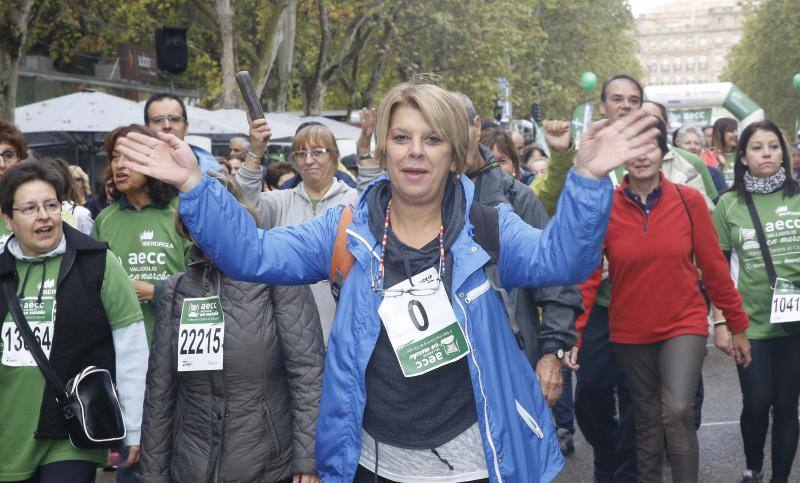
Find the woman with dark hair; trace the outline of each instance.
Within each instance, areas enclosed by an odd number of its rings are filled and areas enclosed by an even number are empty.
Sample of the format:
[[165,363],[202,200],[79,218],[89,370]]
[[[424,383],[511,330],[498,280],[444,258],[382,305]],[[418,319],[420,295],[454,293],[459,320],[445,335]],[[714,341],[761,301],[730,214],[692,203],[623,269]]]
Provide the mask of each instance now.
[[[764,446],[772,411],[772,482],[787,482],[798,443],[798,400],[800,396],[800,337],[793,322],[800,321],[795,303],[789,310],[783,294],[798,294],[794,284],[800,280],[800,266],[795,255],[800,251],[800,226],[797,215],[800,211],[800,186],[791,176],[789,153],[781,132],[774,123],[766,120],[751,124],[743,131],[735,154],[734,181],[732,189],[721,197],[713,216],[722,249],[730,258],[730,270],[743,299],[751,323],[747,333],[752,349],[752,364],[748,367],[738,367],[738,373],[743,399],[743,407],[740,421],[746,461],[742,482],[761,482],[763,477]],[[725,352],[730,352],[729,335],[724,325],[715,328],[715,344]]]
[[[725,260],[719,250],[710,215],[703,197],[697,189],[669,181],[661,171],[661,165],[668,151],[666,127],[659,121],[661,133],[656,142],[659,148],[626,163],[627,173],[615,194],[605,245],[611,288],[611,302],[609,308],[610,338],[616,358],[622,369],[632,398],[635,417],[637,469],[640,483],[661,483],[665,446],[674,482],[698,482],[699,454],[693,406],[706,350],[708,329],[706,300],[699,289],[698,267],[712,302],[723,310],[734,338],[736,363],[749,364],[749,344],[745,334],[748,322],[740,297],[730,278]],[[601,266],[592,278],[599,283],[603,270]]]
[[736,149],[738,138],[737,132],[738,122],[731,118],[720,118],[714,123],[711,141],[711,148],[705,152],[702,156],[707,165],[719,168],[725,176],[725,181],[728,186],[732,185],[734,177],[734,160],[736,153]]
[[133,284],[143,312],[149,341],[151,341],[156,307],[163,284],[169,276],[185,270],[191,243],[177,235],[173,225],[173,219],[178,203],[177,190],[166,183],[125,168],[119,162],[125,157],[117,151],[117,140],[129,133],[134,132],[155,138],[155,132],[144,126],[132,125],[115,129],[105,139],[105,150],[108,156],[112,183],[108,186],[112,202],[97,217],[94,229],[94,239],[107,242],[110,248],[121,260]]
[[511,138],[506,130],[499,128],[493,128],[481,131],[480,143],[490,149],[496,158],[501,170],[510,176],[518,180],[521,179],[522,171],[518,154]]

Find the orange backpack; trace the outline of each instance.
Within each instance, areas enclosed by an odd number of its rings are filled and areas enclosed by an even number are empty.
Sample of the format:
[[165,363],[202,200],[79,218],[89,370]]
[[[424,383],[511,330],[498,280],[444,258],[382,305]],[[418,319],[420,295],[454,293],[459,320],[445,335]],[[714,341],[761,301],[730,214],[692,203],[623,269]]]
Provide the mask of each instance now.
[[336,302],[338,303],[340,292],[344,282],[349,274],[355,259],[349,251],[347,247],[347,235],[346,230],[352,221],[353,215],[353,207],[349,205],[344,207],[338,224],[336,237],[331,260],[329,281],[331,285],[331,292]]

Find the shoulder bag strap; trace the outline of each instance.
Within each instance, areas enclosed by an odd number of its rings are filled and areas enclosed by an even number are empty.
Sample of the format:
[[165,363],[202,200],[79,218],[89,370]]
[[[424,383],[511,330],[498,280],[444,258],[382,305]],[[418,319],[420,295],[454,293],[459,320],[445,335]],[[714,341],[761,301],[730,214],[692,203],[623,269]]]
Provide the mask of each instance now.
[[13,278],[6,278],[0,285],[2,288],[2,293],[7,302],[9,310],[22,337],[43,375],[47,383],[56,394],[66,396],[66,390],[64,385],[49,362],[36,339],[21,309],[17,295],[12,284]]
[[765,264],[771,287],[775,287],[777,276],[771,256],[768,247],[767,242],[759,216],[750,193],[746,192],[745,195],[745,201],[756,232],[759,245]]

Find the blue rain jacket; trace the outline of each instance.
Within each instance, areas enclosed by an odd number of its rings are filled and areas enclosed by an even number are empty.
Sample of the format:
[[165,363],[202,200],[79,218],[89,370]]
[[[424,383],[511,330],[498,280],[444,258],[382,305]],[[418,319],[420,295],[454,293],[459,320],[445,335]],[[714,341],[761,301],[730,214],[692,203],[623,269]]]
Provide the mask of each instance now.
[[[453,245],[452,304],[471,350],[468,362],[490,482],[549,482],[560,472],[564,463],[557,442],[556,429],[534,373],[509,328],[503,303],[493,292],[483,268],[490,256],[473,240],[469,212],[474,190],[471,182],[464,176],[460,177],[467,198],[466,223]],[[361,426],[366,397],[364,375],[382,325],[378,312],[381,296],[370,291],[370,278],[376,275],[381,247],[369,229],[366,197],[361,198],[348,231],[348,248],[356,260],[343,286],[327,351],[317,431],[316,453],[318,472],[324,482],[352,482],[357,467],[361,448]],[[284,285],[315,283],[328,278],[332,253],[342,207],[334,208],[305,224],[262,230],[221,184],[207,177],[191,191],[180,196],[180,215],[197,244],[228,276],[239,280]],[[581,284],[597,268],[611,208],[612,186],[609,180],[588,180],[571,171],[561,195],[557,213],[543,231],[530,227],[505,205],[499,206],[500,253],[498,268],[504,287]]]

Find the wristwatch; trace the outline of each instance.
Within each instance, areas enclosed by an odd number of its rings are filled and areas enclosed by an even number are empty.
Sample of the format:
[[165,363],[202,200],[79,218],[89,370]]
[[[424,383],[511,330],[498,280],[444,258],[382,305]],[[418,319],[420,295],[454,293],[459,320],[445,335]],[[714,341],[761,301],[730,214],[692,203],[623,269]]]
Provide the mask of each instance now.
[[565,352],[563,348],[562,347],[558,347],[556,348],[551,348],[547,350],[545,350],[545,353],[556,355],[557,359],[561,360],[564,358]]

